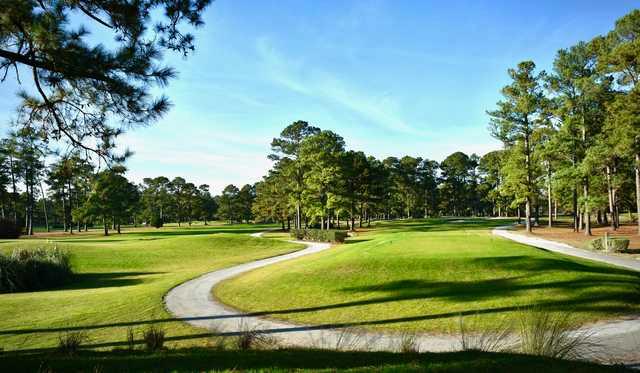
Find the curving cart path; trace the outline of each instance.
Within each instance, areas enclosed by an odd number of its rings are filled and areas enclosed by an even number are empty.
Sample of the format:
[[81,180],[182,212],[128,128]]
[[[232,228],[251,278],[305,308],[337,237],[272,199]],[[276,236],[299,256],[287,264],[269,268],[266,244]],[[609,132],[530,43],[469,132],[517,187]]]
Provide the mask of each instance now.
[[[228,268],[210,272],[177,286],[169,291],[165,297],[165,303],[167,310],[177,318],[196,326],[210,330],[219,335],[234,336],[250,331],[273,335],[282,345],[303,347],[372,350],[396,350],[406,337],[405,335],[359,331],[346,325],[298,325],[266,318],[259,314],[244,313],[226,306],[213,296],[212,289],[221,282],[246,272],[272,264],[320,252],[330,248],[331,244],[299,241],[289,241],[302,244],[307,248],[295,252],[242,264]],[[640,362],[640,354],[637,350],[640,345],[640,318],[630,318],[596,323],[579,329],[575,333],[589,333],[599,345],[598,351],[592,352],[594,358],[616,362],[636,363]],[[606,256],[577,249],[565,244],[521,235],[508,231],[509,226],[492,230],[493,234],[518,242],[567,255],[599,261],[640,271],[640,264],[633,260]],[[419,351],[441,352],[461,349],[460,337],[453,335],[428,335],[424,334],[413,338],[413,342]],[[260,237],[262,233],[253,233],[252,237]]]

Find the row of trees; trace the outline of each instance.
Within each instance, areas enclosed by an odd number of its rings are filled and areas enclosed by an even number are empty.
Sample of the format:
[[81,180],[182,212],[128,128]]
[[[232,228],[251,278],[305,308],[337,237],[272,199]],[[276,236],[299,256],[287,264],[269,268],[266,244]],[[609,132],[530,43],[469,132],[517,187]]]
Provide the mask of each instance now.
[[212,196],[208,185],[204,184],[197,186],[181,177],[176,177],[171,180],[165,177],[145,178],[138,186],[125,177],[126,168],[116,165],[100,170],[80,150],[61,155],[50,152],[34,133],[26,127],[0,141],[0,217],[11,220],[18,226],[23,226],[26,234],[33,234],[34,225],[42,226],[48,231],[53,227],[60,227],[67,232],[82,231],[93,225],[103,226],[106,235],[111,227],[119,232],[122,224],[149,224],[160,228],[165,222],[190,223],[195,220],[202,221],[206,224],[211,220],[219,218],[232,222],[253,220],[251,207],[255,197],[254,185],[246,185],[241,188],[231,185],[227,186],[220,196]]
[[286,127],[271,143],[273,153],[268,156],[275,162],[272,170],[255,186],[256,198],[252,208],[255,216],[260,219],[281,222],[282,226],[293,226],[298,229],[304,226],[318,226],[324,229],[339,227],[342,220],[351,229],[372,219],[408,218],[441,215],[485,215],[495,213],[490,197],[493,188],[489,165],[494,161],[489,158],[481,158],[474,154],[469,156],[461,152],[453,153],[440,163],[432,160],[407,156],[401,158],[391,157],[381,160],[360,151],[346,150],[343,138],[331,131],[322,130],[303,121],[297,121]]
[[546,208],[550,226],[553,221],[552,211],[559,208],[574,215],[573,229],[590,235],[593,216],[599,221],[617,229],[620,223],[620,211],[624,209],[640,211],[640,10],[635,10],[616,22],[614,29],[607,34],[558,51],[551,72],[537,72],[533,61],[522,62],[508,72],[512,82],[502,89],[503,99],[497,103],[497,109],[488,112],[491,118],[491,133],[505,144],[504,150],[496,154],[492,167],[496,191],[491,197],[494,204],[524,205],[527,231],[532,230],[532,217],[540,207]]

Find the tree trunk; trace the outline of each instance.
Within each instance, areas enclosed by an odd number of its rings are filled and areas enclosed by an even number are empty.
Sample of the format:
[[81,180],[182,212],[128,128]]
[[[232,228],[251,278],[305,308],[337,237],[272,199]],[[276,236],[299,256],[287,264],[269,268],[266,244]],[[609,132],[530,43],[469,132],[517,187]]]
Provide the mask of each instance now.
[[636,163],[635,166],[635,176],[636,196],[636,217],[638,229],[638,234],[640,234],[640,153],[636,153],[635,158]]
[[547,168],[548,178],[547,188],[548,200],[548,226],[550,229],[553,225],[552,204],[552,197],[551,176],[551,168],[549,167]]
[[530,134],[526,133],[524,138],[525,144],[525,165],[527,174],[526,177],[526,188],[527,194],[526,199],[525,214],[526,224],[525,222],[526,232],[532,232],[531,223],[531,198],[532,186],[531,163],[531,153],[529,141],[529,135]]
[[72,210],[72,194],[71,183],[69,180],[68,185],[68,197],[69,223],[69,228],[70,234],[73,234],[73,229]]
[[64,188],[63,186],[61,197],[62,204],[63,210],[63,226],[64,232],[67,232],[68,228],[67,227],[67,211],[65,199],[64,194]]
[[108,236],[109,234],[108,230],[108,226],[107,221],[105,217],[103,217],[104,236]]
[[117,225],[117,233],[120,234],[121,234],[121,226],[119,222]]
[[12,184],[12,194],[13,210],[14,224],[18,225],[17,210],[17,192],[16,181],[13,157],[10,153],[9,157],[10,169],[10,173]]
[[[34,203],[34,199],[33,180],[28,181],[31,185],[27,185],[28,208],[28,218],[27,233],[29,236],[33,235],[33,219]],[[29,191],[30,188],[30,193]]]
[[606,166],[606,171],[607,189],[608,195],[609,211],[611,215],[611,227],[613,230],[617,230],[615,215],[614,198],[614,194],[612,182],[611,177],[611,168],[608,166]]
[[590,219],[591,215],[590,208],[588,201],[589,195],[589,187],[588,182],[589,184],[588,178],[585,178],[583,188],[585,201],[584,206],[584,224],[585,228],[584,233],[587,237],[592,235],[591,228]]
[[579,218],[578,205],[577,189],[574,185],[572,192],[573,218],[574,223],[573,230],[574,232],[578,232],[580,228]]

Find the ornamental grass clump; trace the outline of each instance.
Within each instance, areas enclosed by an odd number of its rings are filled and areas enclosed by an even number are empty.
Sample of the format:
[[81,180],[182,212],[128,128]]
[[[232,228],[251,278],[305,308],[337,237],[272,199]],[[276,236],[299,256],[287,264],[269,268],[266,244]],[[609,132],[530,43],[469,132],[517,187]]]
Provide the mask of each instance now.
[[574,330],[575,326],[570,317],[570,313],[559,313],[549,312],[538,309],[527,309],[520,312],[520,326],[519,330],[520,344],[520,349],[522,353],[541,356],[564,359],[580,359],[590,354],[594,354],[598,348],[598,344],[592,341],[592,336],[589,331]]
[[630,241],[629,239],[622,237],[610,237],[607,236],[599,238],[593,240],[589,243],[589,247],[593,250],[601,251],[616,252],[624,252],[628,249]]
[[70,261],[70,254],[57,248],[49,249],[38,248],[29,250],[15,249],[10,255],[0,254],[0,293],[31,291],[56,287],[68,283],[72,278],[73,274]]

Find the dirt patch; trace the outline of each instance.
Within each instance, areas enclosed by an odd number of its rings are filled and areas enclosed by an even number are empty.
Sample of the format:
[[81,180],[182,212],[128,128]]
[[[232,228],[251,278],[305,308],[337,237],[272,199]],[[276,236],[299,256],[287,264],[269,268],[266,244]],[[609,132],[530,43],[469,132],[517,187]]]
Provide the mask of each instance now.
[[[628,224],[620,226],[618,230],[614,231],[608,226],[597,226],[592,228],[592,236],[585,236],[583,232],[574,232],[571,225],[565,223],[551,228],[547,226],[534,227],[533,232],[527,235],[565,243],[578,248],[588,249],[591,240],[604,236],[606,231],[610,237],[624,237],[630,240],[629,253],[611,253],[611,255],[623,256],[623,257],[640,259],[640,235],[638,235],[637,225],[633,224]],[[519,226],[515,229],[524,234],[524,227]]]

